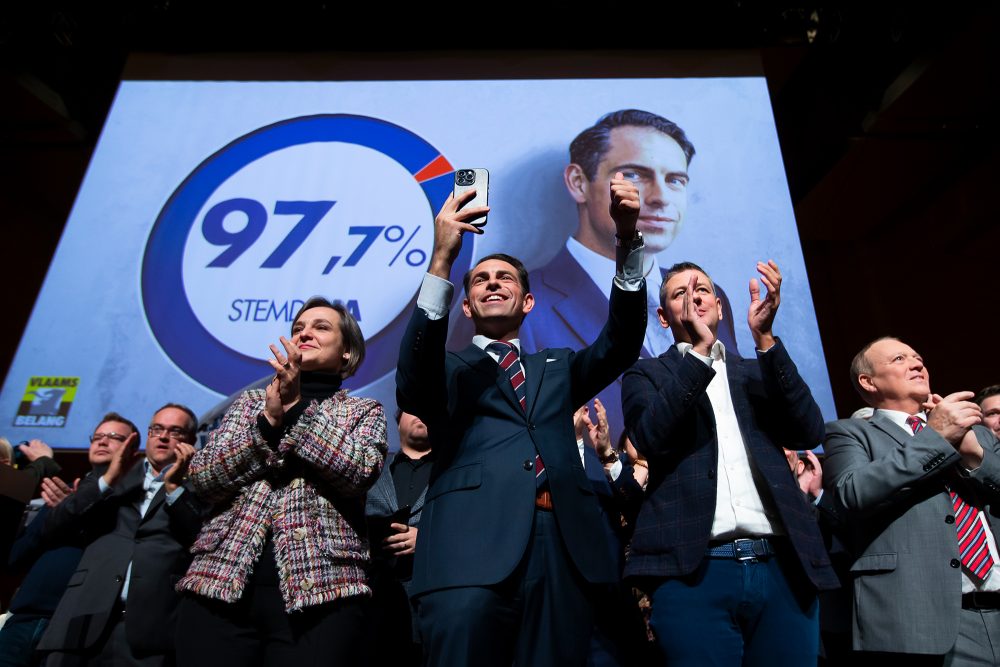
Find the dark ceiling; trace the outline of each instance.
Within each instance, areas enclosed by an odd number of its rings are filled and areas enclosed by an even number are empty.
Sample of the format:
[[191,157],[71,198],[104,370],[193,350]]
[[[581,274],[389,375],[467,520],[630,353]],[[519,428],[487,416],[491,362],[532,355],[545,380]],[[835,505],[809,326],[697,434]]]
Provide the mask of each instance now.
[[[934,373],[936,390],[942,393],[1000,382],[998,367],[975,351],[990,346],[996,329],[995,268],[991,261],[1000,244],[991,192],[1000,175],[997,158],[998,56],[988,39],[1000,26],[997,2],[950,6],[948,13],[910,5],[857,9],[759,7],[739,2],[720,2],[687,9],[659,6],[595,9],[567,3],[497,6],[486,13],[460,5],[413,9],[348,8],[333,2],[229,3],[157,0],[93,3],[37,1],[0,8],[0,153],[0,201],[6,238],[5,326],[0,333],[0,368],[7,368],[45,274],[129,54],[149,51],[163,54],[348,52],[371,58],[430,57],[456,61],[488,51],[529,51],[533,53],[631,54],[636,62],[668,49],[759,52],[769,84],[790,187],[838,407],[842,414],[857,407],[845,373],[852,355],[868,338],[889,333],[904,337],[923,353]],[[115,260],[94,249],[93,270]],[[73,332],[52,332],[52,345]]]

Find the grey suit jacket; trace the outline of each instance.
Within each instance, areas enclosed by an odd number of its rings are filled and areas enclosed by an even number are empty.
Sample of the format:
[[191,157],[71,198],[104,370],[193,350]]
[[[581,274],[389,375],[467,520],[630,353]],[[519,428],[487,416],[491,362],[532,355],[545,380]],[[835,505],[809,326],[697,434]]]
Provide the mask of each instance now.
[[[845,525],[854,561],[850,569],[853,586],[853,647],[858,650],[935,654],[947,654],[957,639],[960,612],[962,580],[953,506],[944,484],[956,482],[961,459],[953,447],[934,430],[926,427],[916,435],[909,434],[878,411],[871,420],[845,419],[826,425],[825,491],[834,495],[834,504]],[[978,426],[973,428],[985,451],[982,465],[961,484],[984,503],[991,523],[995,520],[993,504],[1000,498],[1000,444],[989,430]]]
[[173,587],[186,570],[191,558],[187,550],[200,528],[202,507],[194,493],[186,490],[172,505],[167,505],[163,486],[155,494],[145,514],[141,518],[135,504],[143,495],[144,466],[139,462],[105,494],[100,492],[97,473],[82,480],[78,490],[49,513],[44,529],[45,536],[80,534],[89,543],[39,645],[41,651],[85,651],[95,647],[112,616],[123,586],[129,563],[132,567],[127,603],[126,638],[137,656],[173,653],[176,609],[179,598]]

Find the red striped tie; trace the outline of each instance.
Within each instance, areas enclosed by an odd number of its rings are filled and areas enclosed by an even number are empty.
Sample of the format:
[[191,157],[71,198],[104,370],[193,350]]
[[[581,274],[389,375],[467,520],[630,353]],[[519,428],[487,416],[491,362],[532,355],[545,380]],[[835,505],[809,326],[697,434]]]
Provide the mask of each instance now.
[[[498,363],[507,376],[523,411],[526,411],[526,390],[524,374],[519,361],[517,348],[509,343],[498,341],[493,341],[486,348],[498,355]],[[536,487],[541,488],[547,481],[544,463],[540,456],[536,453],[535,461]]]
[[[960,560],[967,570],[981,580],[985,580],[989,575],[993,566],[994,562],[989,550],[985,526],[980,516],[980,510],[973,505],[966,503],[956,491],[948,488],[953,503],[959,548]],[[919,417],[910,416],[905,420],[915,434],[919,433],[924,427],[924,423]]]

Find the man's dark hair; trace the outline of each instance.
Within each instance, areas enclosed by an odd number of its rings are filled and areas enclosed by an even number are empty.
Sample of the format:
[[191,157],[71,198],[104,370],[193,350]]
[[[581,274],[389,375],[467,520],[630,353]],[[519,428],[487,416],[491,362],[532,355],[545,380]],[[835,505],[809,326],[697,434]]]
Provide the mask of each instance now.
[[974,398],[974,402],[981,407],[983,403],[986,399],[1000,394],[1000,384],[996,384],[987,387],[979,391]]
[[185,412],[189,419],[189,424],[188,428],[190,436],[193,438],[198,426],[198,419],[194,412],[187,406],[178,403],[168,402],[154,412],[154,416],[165,409],[172,408]]
[[901,340],[893,336],[881,336],[871,341],[867,344],[856,354],[851,363],[850,368],[850,377],[852,385],[858,394],[870,405],[871,396],[862,386],[859,380],[860,375],[870,375],[874,374],[874,367],[871,362],[867,357],[867,353],[874,344],[886,340]]
[[129,428],[131,433],[136,433],[138,437],[137,445],[141,445],[141,433],[134,423],[116,412],[112,411],[107,413],[103,416],[95,427],[95,432],[97,427],[104,423],[110,422],[123,424]]
[[661,308],[666,309],[666,294],[665,292],[668,281],[677,274],[690,270],[695,270],[702,273],[708,278],[713,294],[715,294],[714,282],[709,274],[702,268],[693,262],[685,261],[676,263],[666,270],[661,283],[659,291],[659,300]]
[[477,261],[475,265],[463,276],[463,284],[466,296],[468,296],[470,283],[473,271],[482,263],[489,260],[497,260],[505,262],[513,266],[517,272],[519,282],[523,292],[526,294],[530,292],[529,282],[527,269],[519,259],[504,253],[495,253],[486,256]]
[[341,370],[340,375],[344,378],[352,376],[365,358],[365,340],[359,325],[354,317],[346,307],[341,302],[332,302],[322,296],[313,296],[307,300],[297,312],[292,322],[292,328],[304,312],[312,308],[322,307],[329,308],[337,312],[340,317],[340,333],[346,350],[350,355]]
[[617,127],[629,127],[650,128],[658,131],[675,140],[681,148],[689,166],[695,153],[695,148],[684,132],[676,123],[650,112],[634,109],[626,109],[605,114],[592,126],[581,132],[570,144],[570,162],[580,165],[589,181],[595,180],[598,165],[609,151],[610,132]]

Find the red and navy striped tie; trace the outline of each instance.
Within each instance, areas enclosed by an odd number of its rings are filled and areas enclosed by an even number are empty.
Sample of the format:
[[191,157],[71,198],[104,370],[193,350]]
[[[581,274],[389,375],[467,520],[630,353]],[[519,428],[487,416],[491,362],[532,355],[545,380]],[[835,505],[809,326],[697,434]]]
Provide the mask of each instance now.
[[[517,348],[509,343],[499,341],[495,341],[488,344],[487,349],[497,354],[499,367],[505,371],[522,409],[526,413],[526,388],[524,374],[519,360]],[[542,487],[546,481],[545,466],[540,456],[536,452],[535,461],[536,487]]]
[[[981,581],[986,579],[989,575],[993,566],[994,562],[989,550],[985,527],[980,516],[980,510],[973,505],[969,504],[954,490],[949,487],[948,490],[953,503],[961,563]],[[915,435],[924,428],[924,423],[919,417],[909,416],[906,421]]]

